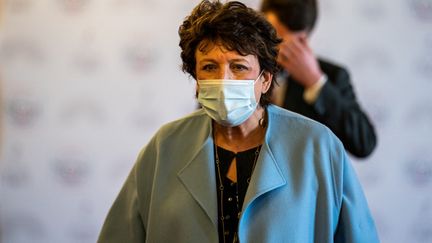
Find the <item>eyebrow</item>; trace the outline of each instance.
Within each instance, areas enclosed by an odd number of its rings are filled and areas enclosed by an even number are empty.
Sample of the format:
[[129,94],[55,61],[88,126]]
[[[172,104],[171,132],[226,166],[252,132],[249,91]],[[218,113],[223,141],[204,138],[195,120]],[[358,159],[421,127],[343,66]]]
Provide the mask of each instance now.
[[[233,59],[230,59],[230,62],[238,62],[243,61],[248,63],[249,65],[249,61],[247,59],[243,58],[237,58]],[[216,59],[212,58],[205,58],[201,60],[197,63],[206,62],[213,62],[217,63]]]

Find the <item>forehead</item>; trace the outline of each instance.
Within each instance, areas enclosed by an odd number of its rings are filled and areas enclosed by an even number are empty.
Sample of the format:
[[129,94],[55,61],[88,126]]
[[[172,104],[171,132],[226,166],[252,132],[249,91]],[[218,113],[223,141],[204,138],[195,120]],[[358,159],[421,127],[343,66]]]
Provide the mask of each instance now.
[[236,59],[247,60],[251,62],[259,62],[256,56],[251,54],[247,55],[241,55],[237,50],[231,50],[225,45],[220,41],[216,42],[206,41],[202,41],[198,46],[195,52],[196,61],[198,62],[204,59],[212,59],[221,61],[227,59]]

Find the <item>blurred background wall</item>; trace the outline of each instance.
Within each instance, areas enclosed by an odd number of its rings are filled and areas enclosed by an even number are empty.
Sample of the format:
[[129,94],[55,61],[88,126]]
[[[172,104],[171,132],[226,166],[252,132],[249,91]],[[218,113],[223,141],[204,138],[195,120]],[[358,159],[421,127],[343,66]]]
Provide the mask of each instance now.
[[[1,129],[0,170],[0,243],[55,242],[95,242],[105,216],[128,173],[140,149],[163,123],[177,118],[194,110],[194,81],[180,71],[180,63],[177,30],[182,20],[199,1],[195,0],[162,1],[156,0],[3,0],[0,30]],[[409,242],[432,242],[432,0],[321,0],[321,13],[317,27],[312,37],[312,44],[317,54],[331,59],[348,67],[360,101],[375,124],[379,138],[379,144],[373,155],[365,160],[353,160],[376,221],[382,242],[400,243]],[[243,1],[253,7],[258,7],[259,0]]]

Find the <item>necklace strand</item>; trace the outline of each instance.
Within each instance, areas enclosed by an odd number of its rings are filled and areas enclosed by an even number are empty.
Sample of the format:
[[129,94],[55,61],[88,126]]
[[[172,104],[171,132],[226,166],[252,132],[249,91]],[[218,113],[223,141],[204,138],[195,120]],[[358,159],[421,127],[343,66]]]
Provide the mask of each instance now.
[[[220,219],[222,223],[222,228],[223,242],[226,243],[225,234],[225,226],[224,219],[225,221],[224,212],[224,187],[222,178],[221,174],[220,163],[221,163],[219,159],[217,147],[216,143],[214,143],[215,155],[215,159],[217,170],[219,185],[220,201],[219,206],[221,214]],[[251,177],[256,165],[260,151],[261,146],[258,146],[256,150],[255,151],[255,156],[250,176],[248,177],[246,182],[249,185]],[[239,196],[238,181],[234,183],[236,183],[236,193],[235,197],[236,199],[237,215],[239,221],[241,214],[240,208],[239,201]],[[233,243],[238,242],[238,239],[237,230],[234,235]]]

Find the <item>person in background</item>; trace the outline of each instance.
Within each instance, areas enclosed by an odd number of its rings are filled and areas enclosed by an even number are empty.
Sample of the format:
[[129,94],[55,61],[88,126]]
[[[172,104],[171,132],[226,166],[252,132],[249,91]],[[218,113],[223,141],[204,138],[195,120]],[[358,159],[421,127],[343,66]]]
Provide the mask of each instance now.
[[370,155],[376,147],[377,141],[374,127],[361,107],[358,102],[347,70],[327,60],[315,57],[309,43],[309,39],[316,22],[318,11],[317,0],[263,0],[260,9],[264,14],[269,22],[274,26],[278,34],[283,40],[279,50],[278,62],[282,70],[277,80],[279,85],[274,89],[272,102],[280,106],[308,117],[324,124],[330,128],[342,142],[347,150],[353,155],[359,158],[364,158]]
[[100,243],[176,242],[180,243],[285,242],[379,242],[377,232],[361,187],[341,142],[328,128],[319,123],[269,103],[277,66],[278,47],[281,41],[271,25],[261,14],[239,2],[234,1],[225,3],[205,0],[198,4],[179,28],[182,68],[197,81],[198,100],[202,108],[159,129],[143,149],[108,214],[98,239]]

